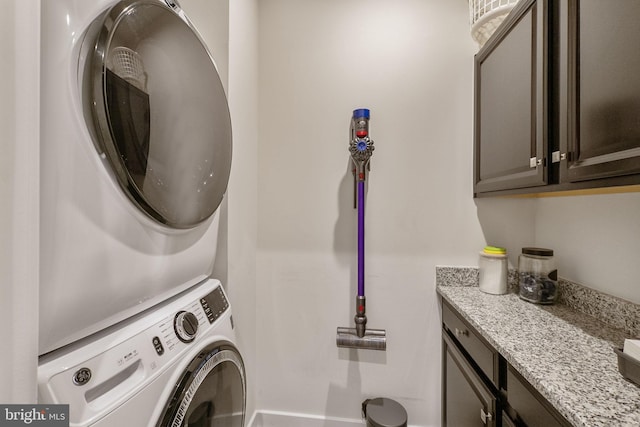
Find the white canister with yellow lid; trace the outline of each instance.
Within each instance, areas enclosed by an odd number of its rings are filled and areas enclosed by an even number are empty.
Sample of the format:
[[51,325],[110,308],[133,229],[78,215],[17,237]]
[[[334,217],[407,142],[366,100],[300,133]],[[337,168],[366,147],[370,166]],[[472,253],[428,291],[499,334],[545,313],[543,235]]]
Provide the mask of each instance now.
[[487,246],[480,252],[479,263],[479,286],[480,290],[486,293],[498,295],[505,294],[508,292],[507,282],[508,260],[505,248],[491,246]]

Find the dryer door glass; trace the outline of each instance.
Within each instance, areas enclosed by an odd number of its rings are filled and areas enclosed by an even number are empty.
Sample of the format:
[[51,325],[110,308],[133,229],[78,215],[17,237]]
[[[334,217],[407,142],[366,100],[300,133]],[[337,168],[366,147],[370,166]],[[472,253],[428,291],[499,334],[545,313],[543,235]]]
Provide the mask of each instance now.
[[212,215],[220,204],[228,182],[231,157],[231,127],[228,106],[223,86],[211,57],[195,31],[175,3],[156,0],[120,1],[97,22],[95,46],[85,77],[90,94],[84,100],[89,103],[93,118],[92,129],[98,149],[104,155],[118,182],[132,201],[147,214],[159,222],[174,228],[192,228]]
[[238,353],[230,347],[215,348],[215,346],[209,346],[196,357],[187,368],[183,376],[177,385],[175,394],[171,396],[161,418],[157,424],[158,427],[244,427],[246,384],[245,386],[244,366]]

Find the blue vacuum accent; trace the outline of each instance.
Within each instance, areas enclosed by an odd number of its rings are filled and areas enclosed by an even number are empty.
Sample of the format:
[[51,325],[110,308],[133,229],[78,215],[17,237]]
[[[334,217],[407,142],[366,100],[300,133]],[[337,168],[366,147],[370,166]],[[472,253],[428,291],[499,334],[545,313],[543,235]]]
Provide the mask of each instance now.
[[370,110],[368,109],[357,109],[353,111],[353,117],[354,119],[363,118],[369,119],[370,117]]

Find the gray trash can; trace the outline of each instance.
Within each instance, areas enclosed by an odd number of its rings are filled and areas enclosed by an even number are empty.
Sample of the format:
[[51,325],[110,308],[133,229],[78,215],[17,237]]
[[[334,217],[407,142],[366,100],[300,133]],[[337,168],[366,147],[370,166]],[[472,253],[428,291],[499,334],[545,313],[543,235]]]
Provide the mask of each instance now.
[[366,418],[366,427],[407,427],[407,413],[403,406],[394,400],[386,398],[377,398],[373,399],[369,399],[364,401],[362,405],[363,416]]

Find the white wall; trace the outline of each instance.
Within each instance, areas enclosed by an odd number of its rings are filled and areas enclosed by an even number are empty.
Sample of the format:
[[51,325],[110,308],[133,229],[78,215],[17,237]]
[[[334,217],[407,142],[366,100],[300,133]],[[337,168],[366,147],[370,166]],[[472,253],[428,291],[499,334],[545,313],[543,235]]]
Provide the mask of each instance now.
[[247,374],[247,422],[255,410],[256,370],[256,275],[257,218],[257,150],[258,137],[257,122],[258,110],[257,97],[258,93],[257,84],[258,67],[257,40],[257,0],[232,0],[229,5],[230,18],[229,29],[230,54],[229,59],[229,100],[232,120],[234,144],[232,169],[228,193],[229,208],[228,227],[228,280],[238,341],[245,363]]
[[0,354],[0,403],[34,403],[36,399],[36,387],[38,308],[38,286],[39,160],[39,30],[39,1],[33,0],[3,1],[3,12],[0,16],[0,55],[3,59],[0,63],[0,125],[1,139],[0,176],[0,290],[0,341],[3,345]]
[[537,203],[535,229],[537,245],[553,248],[558,264],[559,275],[592,288],[640,304],[640,193],[623,194],[597,195],[538,199]]
[[[477,251],[485,244],[472,197],[472,70],[475,47],[469,35],[467,3],[462,1],[406,0],[392,2],[381,0],[319,1],[269,0],[260,2],[259,32],[260,38],[260,112],[258,170],[258,283],[257,400],[260,408],[359,419],[362,399],[383,395],[397,400],[408,409],[411,425],[440,425],[440,322],[434,283],[435,264],[477,265]],[[367,311],[370,328],[386,328],[388,351],[379,352],[338,349],[335,342],[336,327],[353,324],[356,264],[356,220],[353,208],[353,182],[348,167],[348,127],[353,108],[371,108],[371,134],[376,143],[367,197]]]

